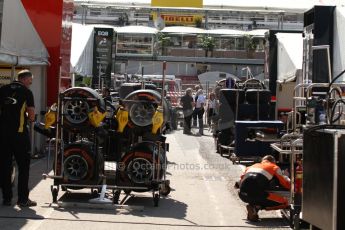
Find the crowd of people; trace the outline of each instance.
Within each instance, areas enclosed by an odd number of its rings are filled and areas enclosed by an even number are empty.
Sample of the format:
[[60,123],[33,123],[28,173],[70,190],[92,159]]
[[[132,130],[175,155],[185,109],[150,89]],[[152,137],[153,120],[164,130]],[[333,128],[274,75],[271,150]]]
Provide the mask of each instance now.
[[[209,127],[214,127],[216,124],[216,119],[218,115],[219,103],[218,99],[213,91],[209,93],[208,97],[205,96],[203,89],[197,84],[194,89],[188,88],[186,89],[185,94],[180,101],[182,108],[184,116],[184,128],[183,133],[189,135],[193,134],[191,130],[192,127],[197,127],[198,131],[195,135],[204,135],[204,114],[206,114],[207,123]],[[214,131],[214,128],[211,130]]]

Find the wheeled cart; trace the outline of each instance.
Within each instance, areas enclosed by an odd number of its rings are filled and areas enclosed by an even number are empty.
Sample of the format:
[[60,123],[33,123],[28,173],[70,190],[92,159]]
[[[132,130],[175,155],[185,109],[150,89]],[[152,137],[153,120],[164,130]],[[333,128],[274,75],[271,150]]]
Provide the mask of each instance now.
[[[121,192],[123,190],[127,197],[132,191],[137,192],[152,192],[153,202],[154,200],[154,206],[158,206],[160,195],[167,196],[170,192],[170,181],[166,179],[166,166],[167,162],[166,157],[166,146],[162,146],[164,143],[150,142],[144,141],[132,147],[130,151],[123,156],[120,161],[116,163],[116,170],[113,178],[108,179],[117,186],[113,186],[114,192],[114,203],[119,203]],[[126,200],[126,196],[120,203],[121,204]]]
[[[115,113],[110,116],[105,116],[106,107],[102,98],[92,88],[76,87],[67,90],[59,95],[56,114],[56,130],[53,175],[44,175],[45,178],[51,178],[55,181],[51,188],[53,202],[57,202],[58,193],[60,189],[65,190],[77,190],[85,188],[90,188],[93,195],[101,194],[100,199],[92,202],[106,202],[105,195],[105,190],[112,190],[113,203],[119,203],[119,198],[122,190],[128,195],[131,191],[142,192],[152,191],[154,204],[158,206],[160,196],[169,194],[170,190],[169,182],[166,178],[166,154],[169,145],[165,142],[165,138],[158,130],[159,126],[154,127],[153,121],[160,119],[158,118],[153,119],[158,109],[159,95],[156,91],[148,90],[140,90],[130,93],[123,101],[123,106]],[[164,109],[162,109],[161,114],[164,120]],[[166,103],[162,106],[166,109]]]
[[278,140],[278,136],[284,125],[282,121],[236,121],[235,124],[236,131],[235,132],[235,145],[234,152],[232,160],[234,163],[238,161],[244,160],[248,160],[261,161],[261,158],[266,155],[272,153],[272,149],[270,148],[270,144]]
[[[55,181],[51,187],[53,202],[57,202],[58,193],[60,189],[64,191],[68,189],[77,190],[84,188],[90,188],[92,193],[99,191],[104,180],[104,159],[100,143],[99,132],[98,128],[91,124],[90,111],[96,111],[105,112],[105,101],[92,89],[85,87],[71,88],[59,94],[58,102],[56,108],[56,136],[53,140],[55,141],[55,145],[53,161],[53,175],[44,175],[45,178],[51,178]],[[48,158],[52,155],[50,148]],[[49,158],[47,163],[51,162]]]
[[289,199],[290,203],[289,209],[285,209],[281,210],[282,215],[289,220],[290,225],[295,229],[299,229],[300,221],[301,223],[300,216],[302,201],[302,182],[303,170],[302,166],[303,154],[303,140],[302,135],[295,133],[290,133],[282,136],[279,142],[273,143],[271,145],[272,149],[278,153],[278,162],[282,168],[286,167],[289,168],[291,185],[290,190],[290,195]]

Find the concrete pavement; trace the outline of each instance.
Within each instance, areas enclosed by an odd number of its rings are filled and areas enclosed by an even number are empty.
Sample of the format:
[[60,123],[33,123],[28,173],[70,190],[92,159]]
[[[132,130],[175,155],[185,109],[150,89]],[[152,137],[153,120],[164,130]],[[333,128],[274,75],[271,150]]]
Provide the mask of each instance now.
[[[170,144],[170,151],[168,155],[168,178],[171,182],[172,191],[168,196],[160,199],[159,207],[153,207],[152,194],[148,192],[142,193],[132,193],[126,203],[130,207],[143,206],[141,210],[136,209],[94,208],[83,208],[77,207],[61,208],[50,204],[52,199],[50,191],[51,180],[41,180],[41,176],[45,169],[45,159],[32,161],[32,171],[30,181],[33,188],[30,197],[38,202],[38,207],[20,209],[16,206],[10,207],[0,206],[0,229],[28,229],[32,230],[61,229],[108,229],[112,228],[121,229],[225,229],[289,229],[288,224],[282,219],[277,211],[259,213],[262,221],[253,224],[246,220],[245,204],[239,200],[236,191],[232,188],[244,168],[237,165],[233,165],[232,162],[216,153],[212,135],[205,129],[205,136],[190,136],[182,134],[181,129],[167,135],[167,140]],[[91,192],[87,189],[80,191],[72,191],[74,196],[78,196],[81,191],[80,200]],[[63,194],[60,190],[59,196],[61,201]]]

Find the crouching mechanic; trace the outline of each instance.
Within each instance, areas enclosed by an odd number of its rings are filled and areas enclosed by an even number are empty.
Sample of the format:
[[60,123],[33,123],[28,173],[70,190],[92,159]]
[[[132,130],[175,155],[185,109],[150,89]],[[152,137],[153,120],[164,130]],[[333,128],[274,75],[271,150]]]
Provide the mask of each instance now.
[[263,157],[261,162],[246,168],[245,172],[241,175],[241,179],[239,185],[239,196],[241,200],[248,204],[246,207],[248,212],[247,219],[250,221],[258,221],[259,217],[257,212],[262,209],[269,210],[274,210],[286,208],[288,205],[288,199],[275,193],[269,191],[274,185],[278,185],[281,190],[290,190],[290,179],[282,173],[280,167],[276,165],[275,159],[272,155],[268,155]]

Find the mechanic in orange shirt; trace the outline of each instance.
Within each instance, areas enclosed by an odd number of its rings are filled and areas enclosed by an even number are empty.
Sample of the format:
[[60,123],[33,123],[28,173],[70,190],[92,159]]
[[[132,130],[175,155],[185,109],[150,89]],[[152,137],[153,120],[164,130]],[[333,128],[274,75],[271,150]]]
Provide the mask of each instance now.
[[241,179],[238,185],[240,190],[239,192],[239,196],[241,200],[248,204],[246,207],[248,212],[247,219],[255,222],[259,220],[258,211],[262,209],[269,210],[275,210],[280,209],[287,208],[288,204],[288,200],[287,198],[270,191],[274,186],[277,187],[288,190],[290,189],[290,179],[285,175],[283,173],[279,166],[276,165],[275,159],[272,155],[267,155],[262,158],[262,161],[246,168],[245,172],[241,175]]

